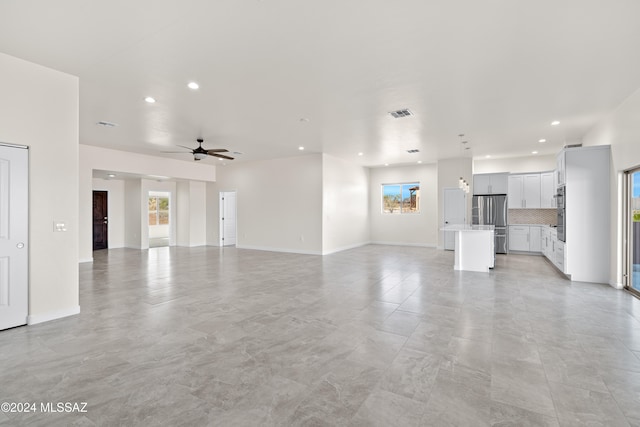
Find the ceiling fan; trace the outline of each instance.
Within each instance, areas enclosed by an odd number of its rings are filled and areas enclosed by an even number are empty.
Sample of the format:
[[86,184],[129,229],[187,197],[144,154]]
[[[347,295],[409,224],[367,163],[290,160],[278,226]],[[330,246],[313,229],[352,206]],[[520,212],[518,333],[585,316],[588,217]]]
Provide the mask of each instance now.
[[[221,154],[220,153],[228,152],[228,149],[206,149],[202,147],[203,139],[199,138],[198,137],[197,141],[199,145],[197,148],[193,149],[189,147],[178,145],[177,146],[190,150],[194,157],[194,161],[198,161],[204,159],[209,156],[217,157],[223,159],[233,160],[235,158]],[[163,152],[166,153],[184,153],[181,151],[179,152]]]

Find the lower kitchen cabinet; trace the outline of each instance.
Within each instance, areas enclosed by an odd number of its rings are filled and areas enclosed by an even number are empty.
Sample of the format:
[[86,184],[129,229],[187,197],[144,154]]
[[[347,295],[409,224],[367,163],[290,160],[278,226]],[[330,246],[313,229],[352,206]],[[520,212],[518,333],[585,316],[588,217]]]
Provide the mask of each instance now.
[[541,227],[539,226],[519,225],[511,225],[509,228],[509,251],[532,252],[541,252],[541,235],[540,233]]

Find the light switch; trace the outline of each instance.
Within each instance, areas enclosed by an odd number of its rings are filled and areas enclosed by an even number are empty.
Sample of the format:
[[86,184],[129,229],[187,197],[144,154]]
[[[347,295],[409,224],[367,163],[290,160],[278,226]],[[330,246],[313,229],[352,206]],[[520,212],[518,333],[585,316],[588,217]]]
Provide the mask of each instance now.
[[55,221],[54,219],[54,232],[65,232],[67,231],[66,222],[62,221]]

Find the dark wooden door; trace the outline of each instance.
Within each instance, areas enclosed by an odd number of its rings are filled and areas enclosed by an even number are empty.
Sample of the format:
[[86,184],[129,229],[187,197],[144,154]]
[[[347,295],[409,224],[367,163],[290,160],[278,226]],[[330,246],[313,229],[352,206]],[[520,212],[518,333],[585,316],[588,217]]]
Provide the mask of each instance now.
[[93,191],[93,250],[105,249],[108,248],[108,230],[107,199],[108,191]]

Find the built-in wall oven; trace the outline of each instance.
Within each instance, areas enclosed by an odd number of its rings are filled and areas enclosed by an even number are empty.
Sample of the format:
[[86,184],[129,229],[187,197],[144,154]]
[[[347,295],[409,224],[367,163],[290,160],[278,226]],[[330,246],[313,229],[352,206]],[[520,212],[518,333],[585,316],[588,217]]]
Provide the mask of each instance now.
[[566,202],[566,186],[560,186],[557,190],[556,200],[557,202],[557,239],[563,242],[566,242],[566,212],[565,208]]

